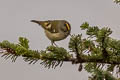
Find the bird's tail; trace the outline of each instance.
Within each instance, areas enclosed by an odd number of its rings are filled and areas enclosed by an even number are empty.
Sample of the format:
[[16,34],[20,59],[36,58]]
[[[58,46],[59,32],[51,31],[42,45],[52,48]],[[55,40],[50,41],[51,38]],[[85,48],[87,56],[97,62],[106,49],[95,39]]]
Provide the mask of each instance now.
[[33,20],[30,21],[36,23],[40,25],[41,25],[41,21]]

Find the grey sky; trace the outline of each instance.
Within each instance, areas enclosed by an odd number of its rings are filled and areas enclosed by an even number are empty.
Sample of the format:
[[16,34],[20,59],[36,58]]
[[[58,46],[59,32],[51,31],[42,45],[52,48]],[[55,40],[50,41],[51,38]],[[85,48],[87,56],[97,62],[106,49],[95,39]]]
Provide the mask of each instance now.
[[[50,41],[44,36],[44,32],[41,27],[35,24],[30,22],[31,19],[41,20],[45,20],[64,19],[68,21],[69,21],[72,27],[72,34],[76,34],[83,33],[83,31],[81,31],[79,27],[82,23],[86,21],[90,23],[90,25],[97,25],[103,27],[107,27],[105,26],[112,28],[113,32],[112,37],[119,39],[120,39],[120,5],[115,4],[112,0],[0,0],[0,41],[4,40],[8,40],[12,42],[17,42],[18,38],[18,37],[22,36],[27,37],[30,41],[30,46],[32,49],[36,49],[40,50],[45,49],[49,44],[50,46]],[[77,71],[78,65],[71,65],[71,63],[64,63],[64,65],[60,68],[53,69],[49,69],[49,70],[38,64],[34,65],[29,65],[20,58],[14,63],[11,62],[11,60],[5,60],[2,58],[0,58],[0,80],[51,80],[87,80],[88,75],[85,71],[79,72]],[[70,37],[67,38],[67,39],[57,42],[58,45],[66,48],[67,50],[67,45]]]

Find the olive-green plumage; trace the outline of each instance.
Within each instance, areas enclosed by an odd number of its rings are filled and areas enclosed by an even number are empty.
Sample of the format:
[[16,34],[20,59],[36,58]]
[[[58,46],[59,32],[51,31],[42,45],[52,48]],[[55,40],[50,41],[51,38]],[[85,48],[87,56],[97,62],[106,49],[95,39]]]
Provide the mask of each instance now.
[[30,21],[38,24],[42,26],[41,27],[45,30],[45,33],[49,40],[50,39],[53,45],[54,41],[57,41],[65,39],[70,33],[71,29],[71,27],[69,23],[65,20],[54,20],[42,21],[32,20]]

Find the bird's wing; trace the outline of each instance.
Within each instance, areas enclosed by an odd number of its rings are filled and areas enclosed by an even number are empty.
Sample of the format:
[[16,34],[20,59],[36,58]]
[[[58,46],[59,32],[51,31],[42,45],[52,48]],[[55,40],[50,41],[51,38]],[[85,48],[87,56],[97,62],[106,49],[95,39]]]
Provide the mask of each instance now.
[[46,30],[47,30],[52,33],[58,33],[58,28],[56,27],[57,25],[57,23],[53,21],[47,20],[49,21],[42,21],[32,20],[30,21],[38,24],[42,26],[41,27],[45,29]]

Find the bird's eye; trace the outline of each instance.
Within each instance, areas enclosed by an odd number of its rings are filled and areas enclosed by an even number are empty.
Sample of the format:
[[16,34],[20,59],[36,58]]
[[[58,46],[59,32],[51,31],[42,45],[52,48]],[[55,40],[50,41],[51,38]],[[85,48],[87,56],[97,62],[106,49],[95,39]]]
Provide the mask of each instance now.
[[67,26],[65,23],[63,27],[61,27],[61,29],[63,32],[67,32],[68,31]]
[[70,25],[66,22],[64,25],[67,29],[69,32],[70,28]]

